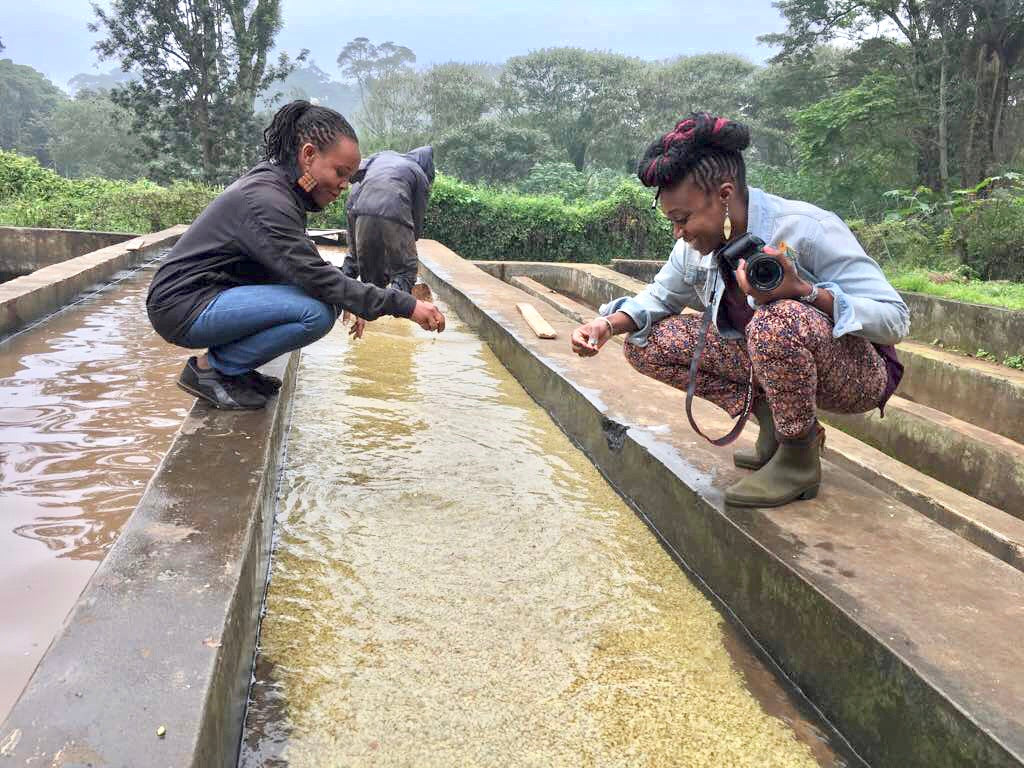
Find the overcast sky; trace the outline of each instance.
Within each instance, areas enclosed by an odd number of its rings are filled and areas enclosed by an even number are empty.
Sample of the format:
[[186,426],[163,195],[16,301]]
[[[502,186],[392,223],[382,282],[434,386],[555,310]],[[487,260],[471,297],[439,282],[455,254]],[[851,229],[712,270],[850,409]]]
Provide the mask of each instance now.
[[[349,3],[326,0],[282,0],[284,27],[278,37],[278,48],[291,52],[309,47],[313,60],[328,73],[337,76],[336,56],[346,42],[361,35],[378,43],[389,39],[415,51],[418,67],[451,60],[498,62],[539,48],[563,46],[608,50],[649,59],[661,59],[684,54],[725,51],[741,54],[761,63],[772,51],[756,42],[757,35],[785,29],[784,21],[769,0],[732,0],[728,3],[679,0],[522,0],[512,3],[460,0],[378,0],[368,3]],[[75,73],[108,71],[116,62],[98,63],[92,46],[97,38],[86,26],[93,16],[88,0],[0,0],[0,38],[7,48],[0,56],[37,68],[62,88]]]

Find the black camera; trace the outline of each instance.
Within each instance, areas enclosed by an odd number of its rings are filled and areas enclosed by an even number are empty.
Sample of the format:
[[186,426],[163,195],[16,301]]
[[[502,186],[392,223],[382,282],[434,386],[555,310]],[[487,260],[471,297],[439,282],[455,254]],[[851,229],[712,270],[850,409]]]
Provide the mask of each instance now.
[[717,253],[718,260],[726,264],[734,271],[738,269],[740,260],[746,259],[746,275],[752,287],[764,293],[770,292],[780,285],[784,277],[783,266],[779,259],[780,254],[776,249],[770,248],[766,251],[765,241],[750,233],[746,233],[721,247]]

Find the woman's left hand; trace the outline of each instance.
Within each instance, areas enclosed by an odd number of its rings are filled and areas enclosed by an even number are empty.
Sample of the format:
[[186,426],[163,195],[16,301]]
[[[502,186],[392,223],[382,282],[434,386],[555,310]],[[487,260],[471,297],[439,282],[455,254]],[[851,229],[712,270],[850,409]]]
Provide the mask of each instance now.
[[762,292],[751,286],[746,274],[746,260],[741,260],[735,273],[739,287],[747,295],[753,297],[755,304],[759,306],[782,299],[796,299],[802,296],[807,296],[813,288],[810,284],[799,277],[794,262],[783,254],[775,257],[781,264],[783,269],[783,280],[776,288],[769,292]]

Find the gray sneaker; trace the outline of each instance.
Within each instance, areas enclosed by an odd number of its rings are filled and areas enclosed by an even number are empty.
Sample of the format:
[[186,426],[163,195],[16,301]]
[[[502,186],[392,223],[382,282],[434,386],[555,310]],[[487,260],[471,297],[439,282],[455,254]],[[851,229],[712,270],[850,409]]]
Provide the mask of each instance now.
[[203,370],[198,368],[195,357],[190,357],[177,382],[180,388],[219,409],[236,410],[250,410],[263,408],[267,402],[267,398],[244,383],[239,378],[222,374],[213,369]]

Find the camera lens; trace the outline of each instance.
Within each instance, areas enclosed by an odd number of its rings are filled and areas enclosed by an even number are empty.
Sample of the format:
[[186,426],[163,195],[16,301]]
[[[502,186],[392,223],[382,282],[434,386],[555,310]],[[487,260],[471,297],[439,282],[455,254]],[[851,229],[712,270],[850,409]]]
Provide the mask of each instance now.
[[751,259],[747,266],[747,276],[753,287],[762,292],[769,292],[779,286],[783,279],[783,268],[775,258],[765,255],[757,255]]

